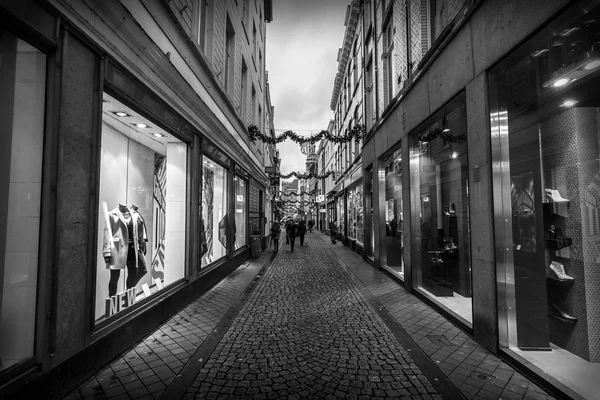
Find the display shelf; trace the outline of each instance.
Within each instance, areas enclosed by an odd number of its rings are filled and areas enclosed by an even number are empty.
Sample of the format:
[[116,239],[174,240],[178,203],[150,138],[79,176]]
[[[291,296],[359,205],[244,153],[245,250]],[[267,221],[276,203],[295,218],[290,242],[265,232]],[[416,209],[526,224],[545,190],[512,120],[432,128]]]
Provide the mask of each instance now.
[[548,315],[553,318],[565,323],[570,323],[574,324],[578,322],[578,320],[577,318],[571,319],[564,318],[560,316],[555,314],[549,313]]
[[565,279],[561,279],[550,277],[547,276],[547,282],[549,286],[551,286],[559,288],[566,288],[571,287],[574,283],[574,279],[569,280]]

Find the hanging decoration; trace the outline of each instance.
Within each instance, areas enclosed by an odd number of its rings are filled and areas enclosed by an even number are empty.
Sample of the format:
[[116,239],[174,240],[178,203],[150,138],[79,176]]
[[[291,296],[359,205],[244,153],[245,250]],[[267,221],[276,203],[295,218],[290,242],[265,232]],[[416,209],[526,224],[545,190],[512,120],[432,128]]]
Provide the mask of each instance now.
[[277,177],[285,179],[289,178],[293,176],[294,176],[299,179],[309,179],[311,178],[322,179],[326,178],[335,173],[335,171],[330,171],[320,174],[310,173],[306,173],[292,172],[288,174],[283,174],[279,173],[275,174],[269,174],[270,179],[271,178],[275,178]]
[[276,193],[281,195],[284,196],[298,196],[307,195],[309,196],[317,192],[319,190],[315,189],[314,189],[308,192],[303,191],[299,193],[295,192],[284,192],[278,189],[276,189]]
[[309,205],[313,203],[312,202],[307,200],[301,201],[291,201],[282,200],[282,202],[284,206],[288,205],[293,206],[305,205]]
[[250,141],[254,143],[257,139],[270,144],[277,144],[282,142],[289,138],[290,139],[299,144],[309,143],[313,144],[323,139],[326,139],[334,143],[344,143],[349,142],[354,139],[358,143],[364,135],[365,130],[363,124],[357,124],[344,135],[334,135],[326,130],[322,130],[318,133],[309,137],[301,136],[290,130],[284,132],[274,138],[266,135],[260,131],[256,125],[253,124],[248,126],[248,132]]
[[456,136],[450,135],[448,130],[443,130],[438,128],[434,128],[429,130],[428,132],[424,134],[419,137],[419,142],[429,142],[439,137],[443,139],[448,142],[459,143],[465,142],[467,139],[467,134],[465,133]]

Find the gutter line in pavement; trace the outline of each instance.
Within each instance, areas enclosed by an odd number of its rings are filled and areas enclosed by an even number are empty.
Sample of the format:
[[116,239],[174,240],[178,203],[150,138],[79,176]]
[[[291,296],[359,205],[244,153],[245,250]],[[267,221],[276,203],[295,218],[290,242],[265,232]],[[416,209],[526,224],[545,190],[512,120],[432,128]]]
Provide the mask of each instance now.
[[415,363],[429,380],[431,384],[444,399],[456,400],[464,400],[465,398],[461,392],[427,355],[405,330],[379,301],[376,297],[362,282],[347,265],[337,252],[331,249],[340,266],[344,269],[350,279],[358,288],[371,306],[391,331],[400,344],[404,347]]

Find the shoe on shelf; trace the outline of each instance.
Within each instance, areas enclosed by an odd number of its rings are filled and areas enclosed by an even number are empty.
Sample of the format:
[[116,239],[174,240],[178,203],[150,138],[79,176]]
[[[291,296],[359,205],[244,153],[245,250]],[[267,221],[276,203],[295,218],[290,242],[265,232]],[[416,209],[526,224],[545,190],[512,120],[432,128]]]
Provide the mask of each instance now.
[[449,216],[451,215],[449,210],[449,206],[448,205],[444,205],[443,207],[443,211],[444,215]]
[[575,317],[570,315],[561,309],[554,303],[551,304],[551,305],[553,309],[553,314],[550,314],[564,320],[575,322],[579,319]]
[[569,202],[569,200],[562,197],[558,191],[559,190],[545,189],[546,197],[553,202],[559,203],[564,202]]
[[549,269],[553,272],[558,279],[563,280],[574,280],[574,278],[570,276],[567,275],[562,264],[555,261],[552,261],[550,265],[549,264]]

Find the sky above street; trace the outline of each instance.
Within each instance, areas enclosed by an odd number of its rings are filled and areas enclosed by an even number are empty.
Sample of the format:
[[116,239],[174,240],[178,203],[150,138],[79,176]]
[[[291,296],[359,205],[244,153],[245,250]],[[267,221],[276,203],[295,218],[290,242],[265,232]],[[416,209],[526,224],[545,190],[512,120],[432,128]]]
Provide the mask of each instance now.
[[[328,123],[333,117],[330,105],[335,75],[337,70],[337,53],[342,44],[345,30],[344,23],[346,8],[352,0],[273,0],[273,21],[267,24],[266,62],[269,78],[271,101],[274,108],[274,123],[277,136],[286,130],[292,130],[300,135],[309,136],[327,128]],[[280,151],[282,174],[305,170],[305,157],[300,150],[300,145],[289,139],[277,146]]]

